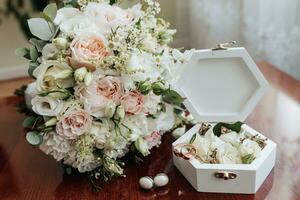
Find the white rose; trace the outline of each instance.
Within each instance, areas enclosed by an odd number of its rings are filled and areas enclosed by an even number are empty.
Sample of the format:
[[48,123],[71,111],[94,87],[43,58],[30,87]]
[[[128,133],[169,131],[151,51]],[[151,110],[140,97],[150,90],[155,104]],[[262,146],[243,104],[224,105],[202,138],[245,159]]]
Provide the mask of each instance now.
[[26,89],[25,92],[25,100],[27,108],[32,109],[32,107],[31,100],[36,96],[37,96],[38,93],[36,89],[36,82],[35,82],[28,84]]
[[59,9],[57,12],[57,14],[54,20],[54,24],[57,25],[61,24],[64,21],[75,16],[79,15],[81,13],[78,9],[71,7],[66,7]]
[[73,86],[74,82],[74,80],[72,76],[71,76],[73,72],[73,69],[65,63],[61,63],[57,61],[48,61],[44,62],[34,70],[33,74],[36,79],[36,83],[37,81],[36,87],[39,92],[41,91],[50,90],[56,88],[57,88],[58,85],[64,88],[68,88]]
[[59,115],[59,114],[63,108],[63,103],[61,100],[55,99],[48,97],[43,97],[37,96],[33,98],[31,102],[32,106],[32,110],[36,113],[43,116],[55,116]]
[[101,27],[101,31],[103,34],[107,34],[111,33],[111,29],[113,29],[121,25],[129,24],[132,20],[132,16],[129,13],[117,6],[113,6],[106,4],[102,4],[91,2],[86,6],[84,13],[86,15],[90,17],[90,18],[94,20],[98,27]]
[[192,143],[195,147],[196,148],[196,152],[197,156],[198,156],[204,161],[206,161],[208,158],[210,150],[210,146],[211,146],[210,140],[208,140],[208,139],[197,134],[195,139],[193,143]]
[[96,33],[100,31],[96,24],[94,23],[92,19],[84,15],[77,15],[65,21],[63,21],[60,25],[60,30],[67,35],[74,37],[74,36],[89,33]]
[[261,153],[261,149],[257,143],[256,142],[249,139],[245,139],[241,145],[239,147],[239,151],[242,157],[250,154],[253,154],[255,158],[259,157],[260,153]]
[[213,150],[223,145],[224,143],[220,138],[214,135],[212,127],[211,129],[209,129],[206,133],[204,137],[209,141],[211,145],[211,149]]
[[240,141],[239,138],[239,134],[233,131],[230,132],[225,134],[222,134],[219,138],[225,142],[229,143],[235,146],[239,145]]
[[236,148],[231,145],[227,143],[224,144],[218,147],[217,152],[217,153],[216,157],[220,164],[241,164],[241,158],[239,152]]

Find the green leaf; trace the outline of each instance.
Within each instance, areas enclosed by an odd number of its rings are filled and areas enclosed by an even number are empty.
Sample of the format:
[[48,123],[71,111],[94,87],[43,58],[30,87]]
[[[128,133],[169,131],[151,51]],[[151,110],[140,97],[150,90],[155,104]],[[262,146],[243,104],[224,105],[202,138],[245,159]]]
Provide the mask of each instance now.
[[30,117],[25,118],[23,122],[22,121],[22,125],[25,129],[26,128],[32,127],[32,126],[34,123],[36,119],[36,118],[32,116],[28,116]]
[[118,0],[110,0],[110,5],[112,5],[116,3],[117,3]]
[[38,54],[37,49],[33,46],[31,47],[30,48],[30,57],[33,62],[36,62],[38,58]]
[[29,49],[25,48],[17,48],[15,51],[15,55],[19,57],[23,57],[27,59],[30,59],[30,56],[29,51],[30,53]]
[[241,131],[241,127],[243,124],[243,123],[239,121],[237,122],[232,124],[228,123],[222,123],[224,122],[218,123],[216,124],[213,129],[214,134],[219,137],[222,133],[221,132],[221,128],[224,127],[229,129],[238,133]]
[[255,160],[255,156],[252,154],[248,154],[242,157],[242,163],[245,164],[250,164],[254,161],[252,160]]
[[197,133],[195,133],[191,138],[189,142],[189,144],[192,144],[195,140],[197,136]]
[[185,99],[186,98],[181,97],[180,94],[173,90],[169,89],[167,91],[166,89],[162,95],[162,100],[167,103],[176,105],[180,105]]
[[52,21],[54,20],[57,14],[57,5],[54,3],[47,5],[45,9],[43,11],[44,14],[48,16],[51,20]]
[[27,142],[34,146],[37,146],[41,144],[43,140],[41,135],[36,131],[31,131],[26,134],[26,138]]
[[33,35],[41,39],[46,41],[50,40],[53,34],[54,34],[52,30],[54,29],[52,27],[51,29],[51,24],[48,23],[45,19],[41,18],[32,18],[28,20],[28,25],[30,30]]
[[31,38],[29,41],[30,43],[36,47],[38,51],[42,51],[43,47],[47,44],[45,41],[36,39],[37,38]]
[[156,95],[160,95],[165,91],[165,87],[163,83],[161,82],[156,82],[152,84],[152,89],[154,94]]
[[33,72],[36,68],[37,66],[38,68],[39,64],[34,62],[32,62],[29,64],[28,73],[32,78],[33,76]]

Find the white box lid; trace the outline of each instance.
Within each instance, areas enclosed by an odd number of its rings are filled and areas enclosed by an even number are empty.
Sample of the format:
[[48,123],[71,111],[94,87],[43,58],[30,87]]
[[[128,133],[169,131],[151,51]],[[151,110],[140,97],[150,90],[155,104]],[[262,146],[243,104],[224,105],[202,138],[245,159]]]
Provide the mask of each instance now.
[[229,48],[225,50],[214,50],[208,49],[195,51],[191,59],[180,75],[177,81],[172,86],[176,91],[184,97],[186,97],[184,104],[198,122],[225,122],[244,121],[254,108],[266,91],[268,84],[266,80],[248,53],[245,48],[239,47],[237,48]]

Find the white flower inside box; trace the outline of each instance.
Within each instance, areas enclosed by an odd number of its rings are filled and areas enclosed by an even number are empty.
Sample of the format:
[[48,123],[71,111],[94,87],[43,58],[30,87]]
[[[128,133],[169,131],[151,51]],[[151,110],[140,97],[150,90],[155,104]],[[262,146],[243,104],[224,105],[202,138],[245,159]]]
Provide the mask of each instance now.
[[[217,50],[199,50],[194,53],[188,65],[183,69],[181,74],[177,81],[173,86],[175,90],[187,99],[183,103],[199,123],[206,122],[212,123],[244,121],[254,108],[265,92],[268,84],[260,71],[245,49],[240,47]],[[276,147],[275,143],[268,139],[265,146],[262,150],[261,155],[250,164],[203,164],[195,158],[188,160],[178,157],[173,154],[173,161],[175,165],[196,190],[200,192],[237,193],[251,194],[257,191],[275,165]],[[201,124],[197,124],[186,133],[173,143],[173,149],[177,144],[184,143],[188,143],[193,135],[198,132]],[[258,135],[264,138],[266,137],[244,124],[241,129],[252,135]],[[225,174],[234,174],[234,178],[221,178],[216,175],[220,173]]]

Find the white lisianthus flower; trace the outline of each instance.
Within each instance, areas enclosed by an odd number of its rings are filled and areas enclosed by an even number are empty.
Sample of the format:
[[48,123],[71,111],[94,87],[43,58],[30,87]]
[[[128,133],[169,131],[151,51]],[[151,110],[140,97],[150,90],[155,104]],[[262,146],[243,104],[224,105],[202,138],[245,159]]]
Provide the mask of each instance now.
[[261,149],[257,143],[258,142],[253,141],[249,139],[245,139],[241,145],[239,147],[239,151],[242,157],[250,154],[254,154],[252,155],[256,158],[259,157],[260,153],[261,153]]
[[216,157],[220,164],[241,164],[241,157],[239,151],[238,152],[237,148],[233,147],[231,144],[225,143],[217,148],[217,152]]
[[77,9],[72,7],[66,7],[59,9],[57,12],[57,14],[53,22],[54,22],[55,25],[60,25],[60,24],[68,19],[78,15],[80,15],[81,12]]
[[96,24],[92,21],[94,20],[85,15],[81,14],[82,15],[77,15],[67,20],[63,21],[60,25],[60,30],[65,34],[69,36],[74,37],[74,36],[89,33],[97,33],[100,31]]
[[24,94],[25,96],[25,100],[27,108],[32,109],[32,107],[31,100],[38,95],[38,91],[36,89],[36,82],[34,82],[29,84],[28,84]]
[[57,61],[48,61],[44,62],[36,68],[33,72],[33,76],[36,77],[36,82],[37,82],[36,86],[38,91],[41,92],[41,91],[45,91],[57,88],[58,85],[64,88],[68,88],[73,86],[74,82],[74,80],[72,76],[73,70],[72,68],[65,63],[61,63]]
[[139,138],[135,141],[135,146],[138,151],[144,156],[146,156],[150,154],[150,150],[149,152],[147,141],[145,140],[141,137]]
[[60,113],[63,108],[63,101],[59,100],[60,99],[55,99],[48,97],[43,97],[37,96],[33,98],[31,102],[32,106],[32,110],[36,113],[43,116],[56,116]]
[[112,29],[114,29],[121,25],[125,25],[130,23],[134,17],[127,12],[119,7],[115,6],[112,6],[108,4],[102,4],[91,2],[85,7],[84,14],[94,20],[98,27],[100,27],[102,33],[106,35],[106,34],[110,34]]

